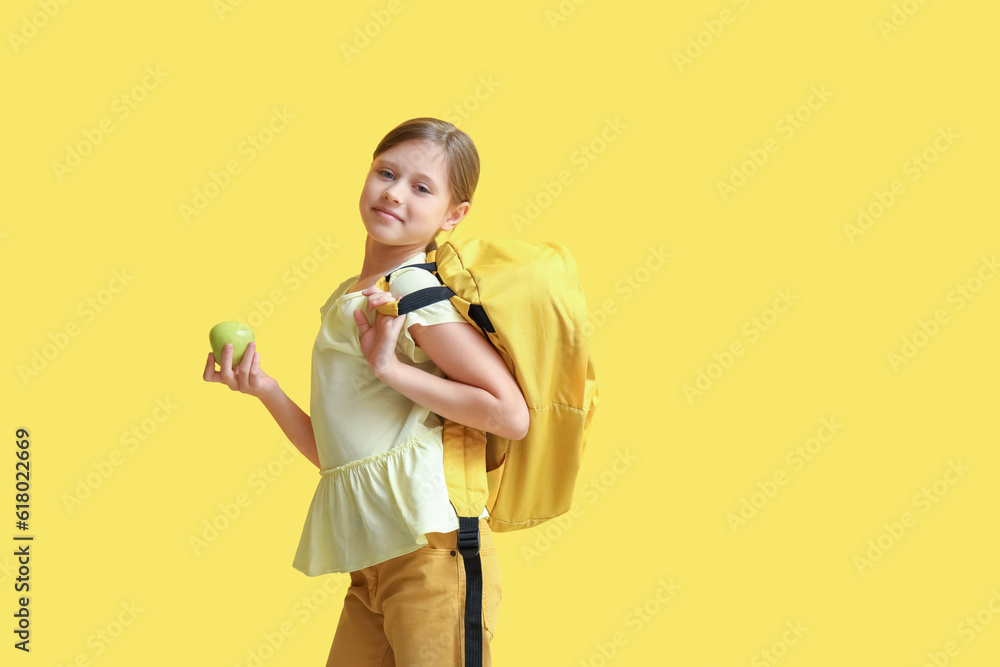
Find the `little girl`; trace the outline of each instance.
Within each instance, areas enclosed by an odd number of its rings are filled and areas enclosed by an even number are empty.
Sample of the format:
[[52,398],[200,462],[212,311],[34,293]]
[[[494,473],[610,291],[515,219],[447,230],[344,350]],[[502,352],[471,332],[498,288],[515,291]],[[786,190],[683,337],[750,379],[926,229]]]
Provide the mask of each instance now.
[[[310,416],[305,414],[260,367],[260,355],[251,342],[239,366],[231,369],[232,347],[225,346],[216,372],[214,355],[209,353],[203,379],[259,398],[293,444],[321,471],[292,566],[309,576],[349,571],[351,582],[326,666],[463,665],[465,573],[457,545],[458,517],[448,498],[442,462],[442,417],[515,440],[523,438],[528,426],[528,410],[518,385],[494,347],[445,300],[396,318],[377,313],[374,308],[418,289],[439,284],[434,275],[420,268],[402,268],[425,262],[439,231],[451,232],[468,213],[479,174],[479,156],[469,136],[446,121],[425,117],[408,120],[390,131],[377,146],[360,197],[360,216],[367,233],[361,272],[343,281],[320,308],[321,324],[312,352]],[[480,517],[480,537],[483,578],[483,665],[491,665],[490,648],[502,593],[498,560],[488,523]],[[374,285],[391,272],[390,293]]]

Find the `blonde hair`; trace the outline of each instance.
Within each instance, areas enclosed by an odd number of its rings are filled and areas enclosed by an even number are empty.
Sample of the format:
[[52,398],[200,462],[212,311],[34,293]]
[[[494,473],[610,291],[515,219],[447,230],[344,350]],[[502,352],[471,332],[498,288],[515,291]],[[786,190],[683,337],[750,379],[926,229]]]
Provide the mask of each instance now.
[[[373,153],[373,162],[381,154],[398,144],[411,140],[421,140],[431,142],[442,147],[447,161],[447,172],[453,206],[466,202],[471,203],[478,182],[480,169],[479,155],[471,138],[464,132],[449,122],[430,117],[420,117],[405,121],[394,128],[384,136]],[[427,253],[437,248],[436,238],[432,237],[425,249]]]

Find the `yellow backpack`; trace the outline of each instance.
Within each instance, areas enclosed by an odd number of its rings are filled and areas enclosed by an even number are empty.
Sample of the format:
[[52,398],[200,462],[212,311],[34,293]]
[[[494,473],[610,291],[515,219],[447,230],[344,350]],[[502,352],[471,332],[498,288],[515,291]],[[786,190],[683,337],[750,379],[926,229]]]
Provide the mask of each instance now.
[[[519,384],[530,412],[529,430],[523,440],[512,441],[444,420],[445,472],[452,501],[461,516],[479,516],[484,506],[488,509],[490,528],[498,533],[530,527],[566,513],[571,507],[575,483],[599,394],[590,350],[588,312],[573,257],[564,246],[554,243],[529,243],[515,240],[479,238],[447,242],[427,255],[428,264],[414,265],[434,273],[442,285],[416,291],[378,309],[397,316],[446,298],[493,344]],[[379,284],[387,290],[391,274]]]
[[[465,318],[487,337],[513,374],[529,407],[529,427],[525,437],[516,442],[445,419],[443,432],[445,476],[450,498],[460,519],[459,546],[467,570],[466,661],[472,666],[481,655],[480,619],[481,591],[478,518],[486,506],[492,531],[503,532],[527,528],[562,515],[571,508],[577,475],[598,400],[598,389],[590,348],[590,328],[584,293],[577,277],[575,261],[567,249],[558,243],[531,243],[513,240],[477,238],[446,242],[427,256],[427,264],[414,265],[434,273],[442,285],[418,290],[377,309],[387,315],[399,315],[447,298]],[[377,284],[387,291],[391,274]]]

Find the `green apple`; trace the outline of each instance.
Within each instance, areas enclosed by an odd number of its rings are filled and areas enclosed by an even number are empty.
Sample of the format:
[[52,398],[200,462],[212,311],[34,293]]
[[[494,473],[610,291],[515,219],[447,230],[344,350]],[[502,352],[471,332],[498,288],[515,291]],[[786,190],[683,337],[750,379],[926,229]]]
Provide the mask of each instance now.
[[225,321],[216,325],[210,330],[209,337],[210,343],[216,362],[222,367],[222,352],[225,344],[231,344],[233,348],[233,355],[232,364],[233,368],[239,365],[243,358],[247,345],[255,340],[253,329],[245,323],[234,321]]

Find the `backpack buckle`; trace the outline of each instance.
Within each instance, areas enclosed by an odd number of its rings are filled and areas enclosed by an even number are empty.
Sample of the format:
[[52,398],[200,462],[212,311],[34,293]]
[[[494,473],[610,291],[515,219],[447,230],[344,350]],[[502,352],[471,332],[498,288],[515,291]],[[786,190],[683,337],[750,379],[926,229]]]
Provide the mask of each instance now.
[[480,546],[479,521],[478,517],[459,517],[460,525],[458,532],[457,545],[459,553],[465,558],[470,558],[479,554]]

